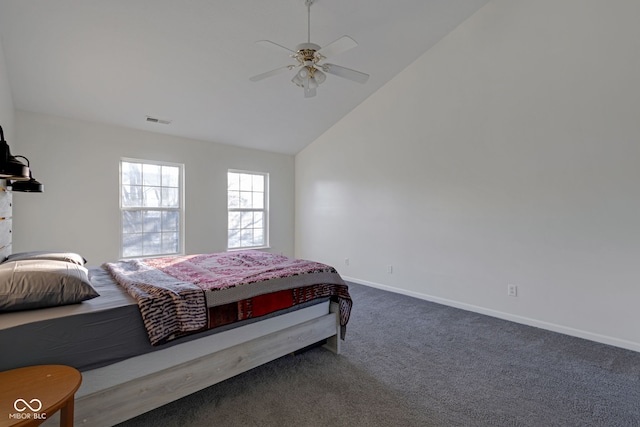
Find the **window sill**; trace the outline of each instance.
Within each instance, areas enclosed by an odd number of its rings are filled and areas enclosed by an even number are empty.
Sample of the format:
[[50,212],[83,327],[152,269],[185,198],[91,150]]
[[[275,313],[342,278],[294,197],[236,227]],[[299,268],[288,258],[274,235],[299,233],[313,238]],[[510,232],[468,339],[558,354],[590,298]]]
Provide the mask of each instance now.
[[258,247],[254,247],[234,248],[227,248],[226,252],[231,252],[247,250],[262,250],[271,249],[271,247],[269,246],[260,246]]

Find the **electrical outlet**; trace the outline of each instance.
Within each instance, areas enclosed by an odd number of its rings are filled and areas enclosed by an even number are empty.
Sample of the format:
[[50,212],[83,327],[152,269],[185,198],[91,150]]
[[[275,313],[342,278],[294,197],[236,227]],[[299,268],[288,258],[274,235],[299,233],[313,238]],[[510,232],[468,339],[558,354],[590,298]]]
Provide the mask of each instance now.
[[387,268],[387,272],[388,274],[392,274],[393,272],[393,267],[392,265],[388,265]]
[[349,266],[350,262],[349,258],[345,258],[344,260],[344,264],[347,266]]
[[508,296],[517,297],[517,286],[513,284],[508,284],[508,290],[507,292]]

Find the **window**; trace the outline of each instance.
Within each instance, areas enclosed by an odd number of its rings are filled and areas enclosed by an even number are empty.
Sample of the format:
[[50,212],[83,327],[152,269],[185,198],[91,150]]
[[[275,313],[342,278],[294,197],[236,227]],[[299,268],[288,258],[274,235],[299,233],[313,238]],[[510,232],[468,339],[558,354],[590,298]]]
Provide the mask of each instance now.
[[268,174],[251,172],[235,171],[229,170],[228,175],[228,249],[255,248],[268,246]]
[[183,251],[182,236],[183,200],[182,195],[183,165],[140,160],[122,159],[120,166],[120,182],[121,194],[120,201],[122,234],[121,257],[132,257],[177,254]]

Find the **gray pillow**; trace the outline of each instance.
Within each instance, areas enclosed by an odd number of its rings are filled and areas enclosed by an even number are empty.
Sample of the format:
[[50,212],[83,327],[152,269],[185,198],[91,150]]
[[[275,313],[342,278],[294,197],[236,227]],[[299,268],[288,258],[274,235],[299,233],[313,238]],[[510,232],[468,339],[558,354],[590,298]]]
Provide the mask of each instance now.
[[9,255],[4,262],[33,259],[56,260],[70,262],[80,265],[85,265],[87,261],[84,257],[76,253],[70,252],[39,251],[31,251],[27,252],[22,252]]
[[91,285],[88,278],[88,272],[86,268],[75,263],[53,260],[20,260],[0,263],[0,312],[49,307],[76,303],[97,297],[98,293]]

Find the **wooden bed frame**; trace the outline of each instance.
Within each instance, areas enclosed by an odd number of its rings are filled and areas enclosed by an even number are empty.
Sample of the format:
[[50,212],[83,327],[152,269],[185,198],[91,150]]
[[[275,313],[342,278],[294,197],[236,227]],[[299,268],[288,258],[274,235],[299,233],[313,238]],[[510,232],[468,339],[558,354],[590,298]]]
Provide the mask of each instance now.
[[[321,304],[314,305],[157,351],[138,356],[107,366],[83,372],[82,384],[75,397],[74,425],[96,427],[111,426],[132,418],[288,354],[326,340],[325,347],[336,353],[340,352],[340,325],[339,304],[326,301]],[[6,190],[5,181],[0,179],[0,255],[3,259],[11,253],[12,193]],[[45,421],[44,426],[59,426],[59,414],[55,413]]]
[[[223,332],[201,339],[137,357],[83,373],[83,383],[76,395],[74,420],[76,426],[111,426],[149,411],[281,357],[327,339],[325,347],[336,353],[340,352],[340,332],[339,307],[336,302],[327,302]],[[57,413],[42,425],[55,426],[60,425]],[[174,361],[175,355],[189,353],[187,360]],[[194,352],[184,350],[189,343],[196,343]],[[157,366],[150,366],[149,359]]]

